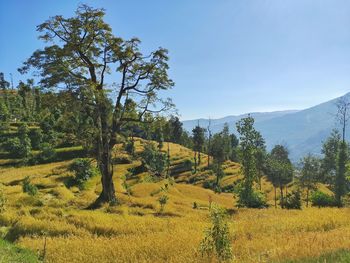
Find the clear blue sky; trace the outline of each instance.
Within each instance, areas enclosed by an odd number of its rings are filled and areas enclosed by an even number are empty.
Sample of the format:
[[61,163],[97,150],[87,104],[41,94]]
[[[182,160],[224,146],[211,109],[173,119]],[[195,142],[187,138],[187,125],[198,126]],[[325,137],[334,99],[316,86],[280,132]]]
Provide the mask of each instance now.
[[288,109],[302,109],[336,97],[350,91],[350,1],[344,0],[190,0],[105,0],[85,1],[63,0],[58,1],[48,0],[0,0],[0,69],[9,79],[9,72],[13,73],[15,82],[22,78],[16,70],[27,57],[43,44],[37,39],[36,26],[49,17],[58,14],[66,16],[72,15],[78,4],[82,2],[106,9],[107,14],[106,19],[111,25],[115,34],[125,38],[136,36],[142,40],[146,51],[162,46],[170,50],[171,76],[176,83],[175,88],[168,93],[173,99],[183,119],[203,117],[217,117],[254,111],[268,111]]

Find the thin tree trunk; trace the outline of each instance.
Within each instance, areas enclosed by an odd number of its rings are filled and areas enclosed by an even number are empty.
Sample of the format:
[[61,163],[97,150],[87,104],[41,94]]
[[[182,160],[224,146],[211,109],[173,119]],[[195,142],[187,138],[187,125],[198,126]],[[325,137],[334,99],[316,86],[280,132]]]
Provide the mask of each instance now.
[[280,186],[280,190],[281,198],[280,196],[281,200],[281,208],[284,208],[284,204],[283,191],[283,186]]
[[309,187],[307,187],[307,192],[306,203],[307,208],[309,204]]
[[196,174],[197,170],[197,157],[196,156],[197,152],[195,150],[194,152],[194,170]]
[[275,208],[277,208],[277,189],[275,185],[274,187],[274,194]]

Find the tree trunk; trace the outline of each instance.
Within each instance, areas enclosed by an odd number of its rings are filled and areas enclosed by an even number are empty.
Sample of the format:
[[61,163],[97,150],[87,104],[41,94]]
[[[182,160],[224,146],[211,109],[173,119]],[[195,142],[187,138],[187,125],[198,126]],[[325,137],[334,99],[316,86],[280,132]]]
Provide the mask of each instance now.
[[284,208],[284,204],[283,191],[283,186],[280,186],[280,190],[281,198],[280,196],[281,200],[281,208]]
[[109,116],[107,106],[107,98],[101,93],[96,96],[97,104],[97,112],[98,116],[97,120],[97,124],[99,132],[97,140],[97,156],[98,166],[101,173],[102,192],[98,198],[92,206],[98,206],[106,202],[117,202],[113,180],[112,152],[113,146],[111,143],[111,132],[110,127],[108,123],[108,118]]
[[197,170],[197,155],[196,157],[197,152],[195,150],[194,152],[194,171],[196,174]]
[[207,153],[208,157],[207,164],[207,169],[209,169],[210,165],[210,151],[211,139],[209,135],[208,148]]
[[276,194],[277,190],[276,186],[274,186],[274,199],[275,203],[274,201],[275,205],[275,208],[277,208],[277,192]]
[[201,154],[199,150],[198,152],[198,166],[200,166],[201,162]]
[[309,203],[309,187],[307,187],[307,192],[306,203],[306,207],[308,207]]

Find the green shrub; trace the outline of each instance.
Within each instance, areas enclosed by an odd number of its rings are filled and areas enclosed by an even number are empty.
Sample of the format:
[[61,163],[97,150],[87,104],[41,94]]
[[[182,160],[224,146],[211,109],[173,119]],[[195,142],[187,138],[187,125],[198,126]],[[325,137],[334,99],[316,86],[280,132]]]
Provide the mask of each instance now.
[[238,192],[237,190],[238,197],[237,206],[239,207],[258,208],[267,208],[268,206],[265,195],[262,192],[251,189],[246,190],[243,186],[239,185],[238,188]]
[[212,223],[211,227],[205,230],[205,235],[203,239],[200,244],[200,251],[203,258],[206,255],[210,260],[214,255],[218,260],[219,262],[232,260],[232,253],[231,242],[229,233],[229,229],[227,221],[227,214],[225,210],[215,205],[213,205],[211,209],[210,218]]
[[2,146],[6,152],[7,151],[12,157],[16,157],[17,156],[19,151],[20,151],[21,146],[21,142],[20,142],[19,138],[15,137],[16,138],[9,138],[4,142]]
[[320,191],[314,191],[311,196],[311,200],[312,206],[323,207],[329,207],[336,206],[336,201],[334,197]]
[[54,148],[48,143],[44,143],[40,145],[40,153],[37,155],[35,159],[40,163],[46,163],[54,161],[56,157],[56,153]]
[[300,191],[292,191],[292,192],[287,194],[287,195],[284,199],[284,207],[287,209],[301,209],[301,195]]
[[24,180],[23,184],[22,189],[24,193],[28,193],[29,195],[34,196],[37,194],[38,190],[38,189],[35,185],[31,184],[29,177],[28,175]]
[[34,129],[30,130],[29,134],[30,142],[31,140],[31,145],[33,149],[39,149],[42,142],[43,137],[42,130],[39,128]]
[[88,180],[93,177],[99,174],[99,172],[97,168],[92,165],[92,160],[87,158],[80,158],[75,160],[74,160],[69,167],[70,171],[74,172],[75,176],[75,180],[78,185],[81,185]]

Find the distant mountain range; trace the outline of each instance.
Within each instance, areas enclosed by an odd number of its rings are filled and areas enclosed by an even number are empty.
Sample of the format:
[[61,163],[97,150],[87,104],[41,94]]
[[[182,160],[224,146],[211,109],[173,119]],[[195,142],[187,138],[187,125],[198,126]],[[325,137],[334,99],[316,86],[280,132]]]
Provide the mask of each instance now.
[[[336,105],[337,98],[326,102],[304,110],[295,110],[268,112],[257,112],[234,116],[228,116],[223,118],[211,120],[211,129],[214,134],[221,131],[225,123],[228,123],[231,132],[237,134],[235,124],[238,120],[250,114],[255,120],[255,126],[257,130],[261,132],[266,141],[267,147],[270,150],[275,144],[284,144],[289,150],[291,159],[295,162],[304,156],[309,153],[316,154],[321,154],[321,149],[322,143],[330,134],[333,128],[339,128],[335,118],[337,110]],[[198,123],[202,127],[208,127],[209,119],[183,120],[183,128],[190,132]],[[344,95],[350,98],[350,92]],[[349,131],[346,139],[350,139]]]

